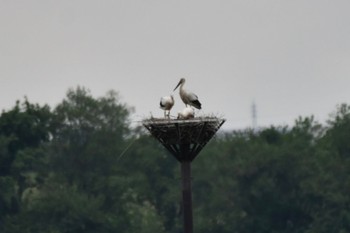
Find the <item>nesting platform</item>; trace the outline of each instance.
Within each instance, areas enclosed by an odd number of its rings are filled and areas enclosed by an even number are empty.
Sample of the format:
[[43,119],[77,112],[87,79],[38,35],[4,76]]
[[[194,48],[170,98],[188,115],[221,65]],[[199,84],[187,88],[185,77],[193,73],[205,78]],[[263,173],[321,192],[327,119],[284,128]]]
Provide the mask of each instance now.
[[170,152],[174,155],[179,162],[192,161],[215,134],[225,121],[225,119],[213,117],[200,117],[186,120],[174,119],[154,118],[143,120],[144,127]]

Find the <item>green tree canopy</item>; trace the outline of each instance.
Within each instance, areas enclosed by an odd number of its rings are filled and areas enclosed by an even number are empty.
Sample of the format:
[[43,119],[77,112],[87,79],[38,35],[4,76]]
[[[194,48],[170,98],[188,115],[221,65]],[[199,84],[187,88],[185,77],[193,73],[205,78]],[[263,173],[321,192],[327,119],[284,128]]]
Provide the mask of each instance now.
[[[117,92],[111,91],[101,97],[94,97],[86,88],[78,87],[68,90],[66,97],[54,108],[31,103],[26,99],[16,102],[14,107],[0,114],[0,232],[13,233],[44,233],[113,232],[174,233],[182,231],[182,215],[179,164],[158,142],[143,131],[130,126],[130,115],[134,109],[121,102]],[[338,106],[326,125],[319,124],[311,117],[299,117],[292,126],[272,126],[256,130],[223,131],[210,141],[193,163],[192,169],[194,227],[196,232],[238,233],[307,233],[350,232],[350,200],[348,195],[350,188],[350,143],[350,107],[345,104]]]

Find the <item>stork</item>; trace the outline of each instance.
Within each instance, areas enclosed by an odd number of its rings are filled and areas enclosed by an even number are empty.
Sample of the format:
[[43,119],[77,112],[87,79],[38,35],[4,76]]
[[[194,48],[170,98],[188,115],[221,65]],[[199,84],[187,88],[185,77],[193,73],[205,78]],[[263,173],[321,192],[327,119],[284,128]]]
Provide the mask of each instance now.
[[194,109],[191,107],[187,107],[182,110],[183,111],[178,112],[178,117],[176,118],[181,119],[189,119],[194,118]]
[[166,117],[170,118],[170,111],[172,108],[174,104],[174,99],[172,95],[168,96],[161,97],[160,102],[160,108],[164,110],[164,116],[166,119]]
[[180,91],[179,91],[181,99],[185,104],[187,108],[189,104],[191,106],[192,106],[198,109],[201,109],[201,104],[198,99],[198,96],[195,94],[184,89],[183,87],[185,83],[185,78],[181,78],[178,84],[175,88],[174,91],[180,86]]

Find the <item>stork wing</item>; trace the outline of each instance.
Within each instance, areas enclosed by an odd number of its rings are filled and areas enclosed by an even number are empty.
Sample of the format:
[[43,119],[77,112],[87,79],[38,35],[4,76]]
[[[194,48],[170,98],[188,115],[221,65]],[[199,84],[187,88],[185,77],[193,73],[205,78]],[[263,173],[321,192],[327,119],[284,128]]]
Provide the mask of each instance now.
[[198,96],[192,92],[188,92],[188,98],[191,102],[197,100],[198,100]]
[[198,109],[201,109],[201,104],[198,99],[198,96],[195,94],[191,92],[189,93],[188,94],[188,98],[190,103],[189,104],[194,107]]

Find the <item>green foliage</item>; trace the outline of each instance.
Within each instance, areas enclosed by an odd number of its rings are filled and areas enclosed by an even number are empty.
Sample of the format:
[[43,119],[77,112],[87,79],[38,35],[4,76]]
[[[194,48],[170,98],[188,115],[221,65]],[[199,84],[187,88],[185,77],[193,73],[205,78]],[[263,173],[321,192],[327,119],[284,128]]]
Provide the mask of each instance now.
[[[112,91],[97,99],[85,88],[79,87],[68,91],[65,99],[52,110],[48,107],[30,103],[26,98],[22,104],[19,100],[11,110],[1,112],[0,121],[0,232],[13,233],[61,233],[94,232],[104,233],[115,232],[162,232],[173,233],[182,231],[182,214],[179,164],[159,143],[141,130],[130,128],[130,114],[133,110],[119,100],[118,94]],[[219,133],[203,150],[192,165],[194,227],[196,232],[236,233],[307,233],[350,232],[350,172],[350,107],[344,104],[339,106],[326,126],[316,123],[313,117],[298,118],[292,127],[273,126],[256,131],[248,130]]]
[[38,233],[45,232],[65,232],[69,233],[74,232],[113,232],[113,229],[118,228],[122,223],[122,219],[116,217],[117,209],[114,214],[112,213],[107,213],[103,212],[103,197],[95,197],[80,191],[74,186],[65,186],[61,184],[54,184],[39,191],[33,199],[31,204],[24,207],[21,213],[8,221],[5,229],[9,232],[34,232]]
[[26,98],[22,104],[18,100],[15,106],[7,112],[3,111],[0,117],[0,181],[1,189],[0,202],[2,207],[0,213],[0,226],[5,216],[18,213],[20,209],[22,192],[27,188],[26,179],[26,174],[34,170],[39,171],[44,165],[41,161],[42,156],[37,153],[40,149],[41,144],[48,142],[50,135],[54,129],[51,123],[53,118],[49,107],[46,105],[42,107],[38,105],[31,104]]
[[7,112],[2,112],[0,120],[0,134],[9,137],[14,137],[9,146],[9,150],[14,153],[21,149],[28,147],[38,147],[41,142],[48,141],[50,135],[52,114],[51,115],[50,108],[46,105],[42,107],[38,105],[31,104],[26,98],[24,103],[20,104],[18,100],[14,108]]
[[78,87],[77,89],[68,91],[66,99],[55,108],[55,114],[59,120],[59,127],[57,131],[53,136],[51,148],[52,148],[51,158],[54,162],[53,167],[57,174],[62,174],[62,177],[68,178],[69,184],[75,184],[90,191],[94,191],[97,187],[94,186],[96,180],[101,179],[101,175],[106,176],[111,175],[115,168],[117,156],[123,149],[125,145],[125,139],[130,133],[128,125],[128,117],[130,110],[125,105],[118,102],[117,92],[109,92],[106,97],[97,99],[93,98],[87,90]]

